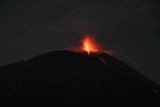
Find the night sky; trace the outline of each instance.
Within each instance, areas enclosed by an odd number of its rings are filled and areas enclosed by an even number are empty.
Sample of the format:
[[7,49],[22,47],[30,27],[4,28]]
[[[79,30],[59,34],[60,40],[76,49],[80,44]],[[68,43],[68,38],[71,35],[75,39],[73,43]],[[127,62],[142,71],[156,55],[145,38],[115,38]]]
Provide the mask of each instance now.
[[11,63],[21,60],[30,58],[37,55],[56,50],[63,49],[71,47],[76,46],[80,43],[81,39],[86,32],[91,34],[101,43],[103,48],[107,50],[111,50],[123,61],[127,62],[131,66],[136,69],[142,74],[154,81],[160,84],[160,2],[155,0],[88,0],[25,0],[1,0],[0,3],[0,57],[0,66]]

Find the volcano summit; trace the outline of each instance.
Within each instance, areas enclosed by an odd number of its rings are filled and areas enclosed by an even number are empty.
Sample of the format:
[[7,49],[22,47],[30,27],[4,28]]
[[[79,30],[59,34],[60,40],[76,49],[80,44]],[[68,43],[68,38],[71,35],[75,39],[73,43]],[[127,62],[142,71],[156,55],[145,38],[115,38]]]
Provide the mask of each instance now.
[[105,107],[109,106],[115,107],[119,106],[134,107],[143,107],[148,106],[155,107],[159,105],[160,97],[160,87],[156,84],[150,80],[146,78],[130,67],[126,64],[114,57],[105,53],[93,53],[89,54],[77,52],[61,50],[62,51],[56,51],[37,56],[29,60],[15,63],[4,66],[0,68],[0,89],[1,107],[6,106],[18,106],[25,107],[40,106],[69,107]]

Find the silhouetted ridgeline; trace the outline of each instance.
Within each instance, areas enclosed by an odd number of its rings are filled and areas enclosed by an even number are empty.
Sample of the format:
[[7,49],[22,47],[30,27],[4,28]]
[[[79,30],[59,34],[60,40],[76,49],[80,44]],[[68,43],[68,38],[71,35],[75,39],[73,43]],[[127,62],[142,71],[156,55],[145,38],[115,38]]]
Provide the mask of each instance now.
[[144,107],[148,106],[153,107],[160,105],[160,87],[156,84],[150,80],[146,78],[124,63],[117,59],[111,56],[104,53],[100,53],[88,55],[83,53],[79,53],[70,51],[55,51],[46,54],[35,57],[27,61],[23,61],[7,65],[0,68],[0,98],[2,99],[0,105],[1,107],[8,106],[19,106],[24,107],[39,106],[70,107],[100,107],[105,106],[116,107],[120,106],[133,107]]

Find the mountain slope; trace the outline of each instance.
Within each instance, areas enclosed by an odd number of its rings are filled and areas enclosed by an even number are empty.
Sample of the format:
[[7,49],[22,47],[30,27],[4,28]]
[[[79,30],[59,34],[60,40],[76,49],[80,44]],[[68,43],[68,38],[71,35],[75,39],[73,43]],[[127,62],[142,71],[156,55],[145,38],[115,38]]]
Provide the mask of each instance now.
[[4,100],[0,100],[7,106],[13,105],[20,106],[24,106],[28,107],[35,106],[54,106],[58,107],[71,106],[75,107],[102,106],[128,106],[132,107],[139,106],[137,107],[150,106],[155,107],[159,105],[160,97],[159,90],[160,90],[159,86],[143,76],[127,65],[119,60],[107,54],[103,53],[97,53],[88,55],[84,53],[79,53],[71,51],[56,51],[37,56],[29,60],[16,63],[1,67],[0,70],[0,86],[1,84],[0,93],[0,97]]

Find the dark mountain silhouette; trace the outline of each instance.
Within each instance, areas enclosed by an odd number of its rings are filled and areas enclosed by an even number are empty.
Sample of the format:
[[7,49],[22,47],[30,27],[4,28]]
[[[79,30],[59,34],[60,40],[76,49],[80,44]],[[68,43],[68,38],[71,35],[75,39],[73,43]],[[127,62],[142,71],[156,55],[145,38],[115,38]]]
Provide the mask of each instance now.
[[124,63],[110,55],[103,53],[99,53],[87,55],[88,54],[69,51],[55,51],[42,55],[40,55],[29,60],[7,65],[0,68],[0,89],[1,107],[8,106],[18,106],[23,107],[42,106],[46,107],[50,106],[55,107],[106,107],[117,107],[121,106],[132,107],[144,107],[148,106],[152,107],[156,107],[160,104],[160,99],[159,86],[150,80],[146,78],[130,67]]

